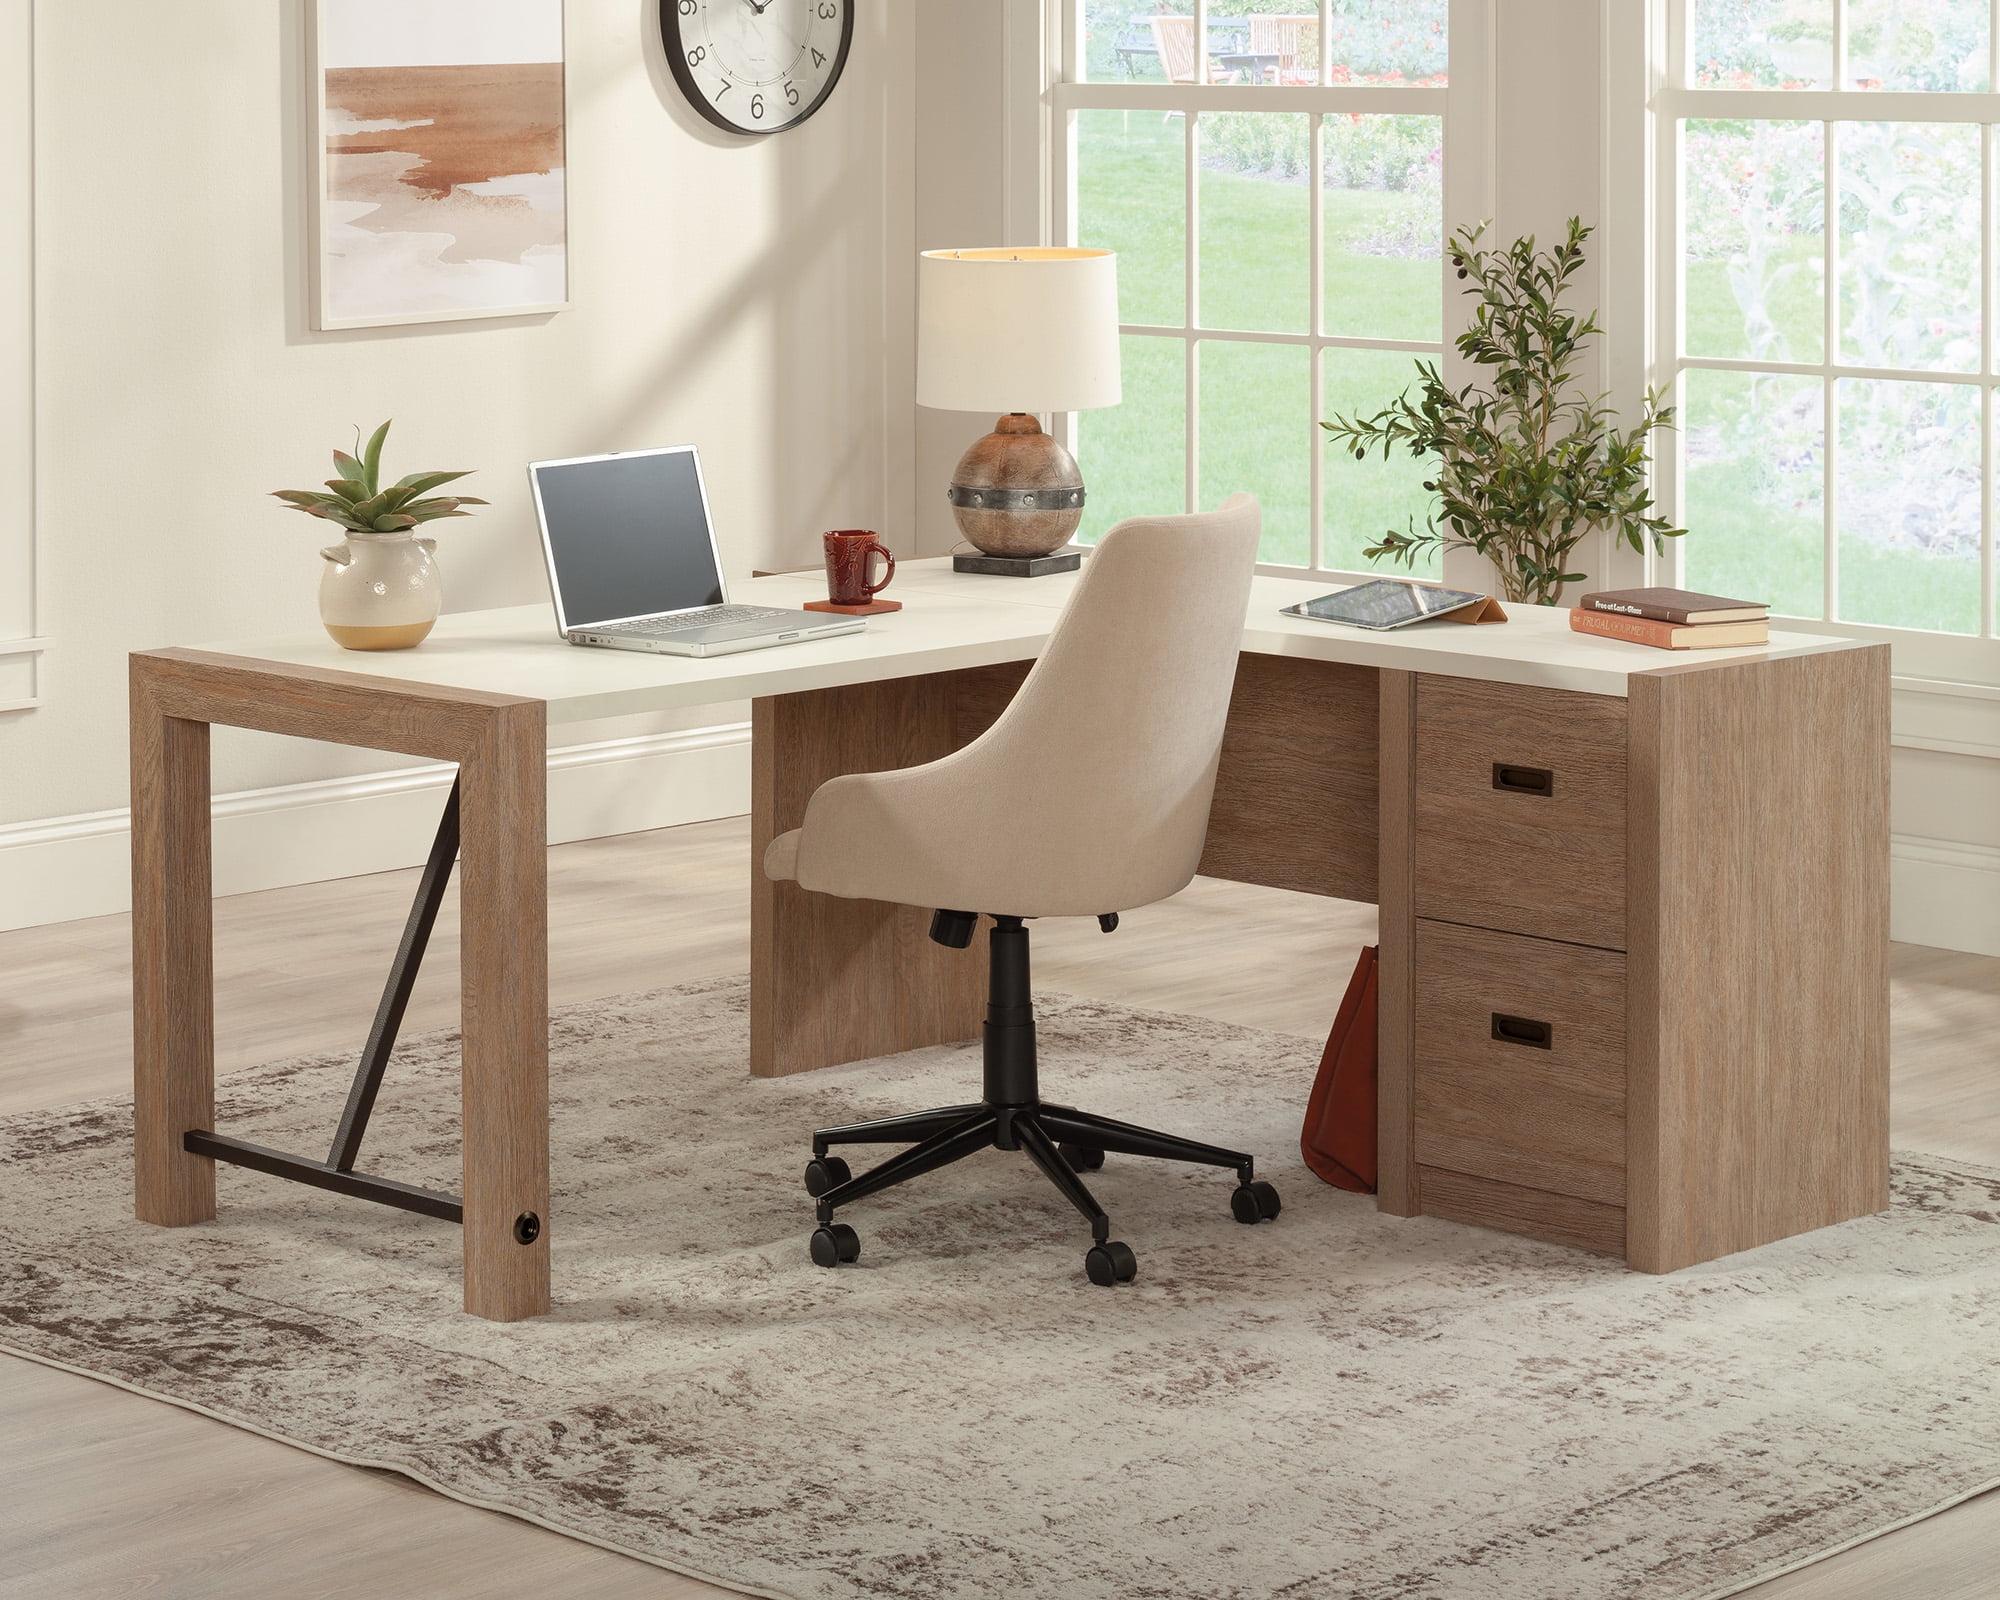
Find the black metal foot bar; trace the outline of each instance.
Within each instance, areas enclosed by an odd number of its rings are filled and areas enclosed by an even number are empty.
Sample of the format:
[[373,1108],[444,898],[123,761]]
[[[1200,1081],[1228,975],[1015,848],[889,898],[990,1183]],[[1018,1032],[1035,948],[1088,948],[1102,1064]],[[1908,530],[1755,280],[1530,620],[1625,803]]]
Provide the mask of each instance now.
[[457,1197],[353,1170],[455,862],[460,844],[460,786],[455,777],[327,1159],[321,1162],[199,1129],[186,1131],[182,1142],[187,1151],[345,1195],[462,1223],[462,1204]]
[[329,1164],[202,1130],[190,1130],[183,1135],[183,1146],[188,1152],[355,1198],[364,1199],[456,1223],[463,1222],[463,1207],[458,1197],[336,1167]]

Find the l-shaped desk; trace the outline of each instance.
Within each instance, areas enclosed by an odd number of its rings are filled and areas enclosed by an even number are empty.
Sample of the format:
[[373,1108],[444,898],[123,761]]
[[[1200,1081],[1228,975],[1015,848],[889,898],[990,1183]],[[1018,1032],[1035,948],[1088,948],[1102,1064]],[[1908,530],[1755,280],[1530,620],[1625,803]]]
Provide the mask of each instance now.
[[[1326,584],[1260,577],[1252,589],[1202,873],[1379,905],[1380,1209],[1510,1229],[1669,1271],[1887,1206],[1889,661],[1887,647],[1787,633],[1761,648],[1672,655],[1572,633],[1561,609],[1512,606],[1506,625],[1431,624],[1375,636],[1279,615]],[[416,651],[352,655],[321,635],[135,654],[131,660],[136,1215],[145,1222],[187,1226],[215,1216],[217,1159],[463,1220],[465,1309],[496,1320],[540,1314],[550,1306],[549,1173],[545,757],[550,724],[748,699],[753,703],[751,1072],[777,1076],[978,1034],[984,963],[926,940],[924,911],[823,897],[762,879],[761,855],[827,777],[932,760],[976,737],[1002,708],[1052,631],[1077,575],[1021,580],[956,574],[935,560],[902,565],[898,613],[871,618],[866,633],[705,661],[566,646],[543,605],[447,616]],[[262,1150],[215,1128],[207,731],[217,723],[449,761],[460,771],[341,1131],[326,1162]],[[359,1174],[354,1159],[378,1077],[456,849],[462,863],[463,1200]],[[791,606],[824,592],[816,573],[753,579],[733,598]],[[1330,1021],[1342,973],[1299,974],[1326,986]]]

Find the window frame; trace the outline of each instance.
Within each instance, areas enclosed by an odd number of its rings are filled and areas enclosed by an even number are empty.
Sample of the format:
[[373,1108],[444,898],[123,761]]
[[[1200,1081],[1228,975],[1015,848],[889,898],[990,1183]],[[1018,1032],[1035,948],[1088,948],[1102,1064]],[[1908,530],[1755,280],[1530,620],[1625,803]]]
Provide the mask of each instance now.
[[[1644,274],[1644,353],[1623,352],[1644,371],[1643,384],[1619,387],[1628,402],[1644,384],[1662,389],[1679,409],[1688,371],[1726,371],[1815,379],[1822,385],[1822,617],[1773,617],[1784,628],[1890,642],[1900,677],[2000,685],[2000,618],[1996,618],[1996,577],[2000,577],[1996,428],[2000,424],[2000,350],[1996,348],[1996,278],[2000,276],[2000,0],[1989,0],[1989,91],[1883,91],[1847,86],[1848,0],[1827,0],[1834,21],[1831,89],[1711,88],[1693,82],[1693,0],[1646,0],[1646,4],[1607,9],[1607,106],[1621,104],[1618,61],[1643,62],[1644,93],[1625,99],[1638,113],[1607,127],[1607,192],[1644,242],[1643,260],[1626,260],[1622,275]],[[1982,396],[1978,631],[1968,635],[1840,618],[1839,408],[1841,379],[1974,385]],[[1840,152],[1843,126],[1861,123],[1971,124],[1981,128],[1981,359],[1977,372],[1866,366],[1841,359],[1840,234]],[[1689,355],[1685,350],[1686,295],[1684,122],[1714,119],[1819,123],[1823,137],[1825,329],[1819,363]],[[1685,505],[1685,447],[1677,431],[1654,458],[1655,492],[1663,515],[1678,523]],[[1682,585],[1686,566],[1684,541],[1671,541],[1665,555],[1624,560],[1615,580]],[[1616,179],[1642,174],[1643,182],[1620,184]]]
[[[1197,83],[1096,82],[1085,79],[1084,0],[1048,0],[1048,239],[1067,246],[1078,243],[1078,113],[1102,110],[1182,113],[1185,234],[1183,245],[1184,296],[1180,326],[1121,323],[1121,337],[1176,339],[1182,343],[1185,375],[1183,511],[1201,508],[1200,427],[1201,347],[1206,342],[1305,348],[1309,353],[1309,539],[1306,566],[1259,561],[1259,573],[1356,581],[1385,575],[1385,568],[1358,570],[1326,566],[1325,431],[1317,426],[1323,409],[1326,350],[1348,348],[1441,359],[1449,382],[1469,381],[1450,342],[1462,317],[1441,249],[1452,233],[1492,215],[1495,189],[1490,71],[1494,0],[1448,0],[1449,80],[1445,86],[1331,84],[1331,0],[1319,0],[1319,85],[1233,85],[1208,83],[1208,51],[1197,51]],[[1443,229],[1438,278],[1441,338],[1437,341],[1374,338],[1326,332],[1324,237],[1324,118],[1345,113],[1428,116],[1440,119],[1443,154]],[[1309,119],[1308,243],[1309,309],[1305,333],[1209,328],[1200,324],[1200,197],[1199,120],[1202,115],[1233,112],[1304,113]],[[1076,413],[1053,417],[1055,437],[1072,448],[1079,438]],[[1198,40],[1208,37],[1209,0],[1190,0]]]

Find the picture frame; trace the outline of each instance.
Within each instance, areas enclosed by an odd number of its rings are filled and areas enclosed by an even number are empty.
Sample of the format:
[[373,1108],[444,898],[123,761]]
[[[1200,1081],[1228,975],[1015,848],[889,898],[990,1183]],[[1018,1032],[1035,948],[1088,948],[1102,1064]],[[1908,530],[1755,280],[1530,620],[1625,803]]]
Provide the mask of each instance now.
[[573,307],[568,170],[567,0],[486,0],[472,7],[451,0],[307,0],[307,99],[309,188],[308,301],[314,329],[328,331],[551,315]]

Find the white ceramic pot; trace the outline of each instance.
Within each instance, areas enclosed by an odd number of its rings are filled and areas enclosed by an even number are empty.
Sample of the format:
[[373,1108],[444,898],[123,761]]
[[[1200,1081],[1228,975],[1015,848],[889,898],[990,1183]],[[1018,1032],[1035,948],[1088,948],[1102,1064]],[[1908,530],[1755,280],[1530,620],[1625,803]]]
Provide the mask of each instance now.
[[417,645],[429,634],[442,607],[441,575],[435,556],[435,540],[402,533],[348,533],[342,543],[320,551],[327,564],[320,579],[319,602],[323,623],[330,636],[344,648],[365,651],[404,649]]

